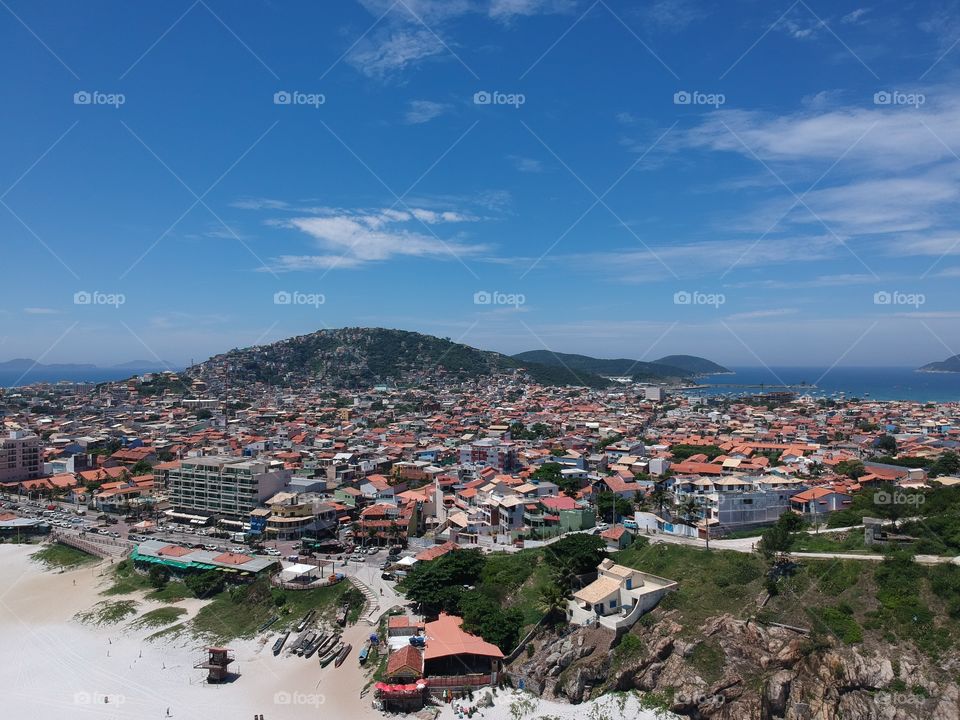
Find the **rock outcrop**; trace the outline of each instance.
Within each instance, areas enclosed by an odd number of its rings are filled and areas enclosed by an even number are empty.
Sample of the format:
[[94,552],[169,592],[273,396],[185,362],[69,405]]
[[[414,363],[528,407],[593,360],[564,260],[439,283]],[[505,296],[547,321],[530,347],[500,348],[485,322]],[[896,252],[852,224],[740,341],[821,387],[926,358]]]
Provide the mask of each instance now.
[[600,628],[565,629],[561,634],[545,633],[535,639],[531,653],[521,654],[508,670],[514,682],[521,680],[537,695],[578,703],[606,692],[636,690],[646,693],[651,703],[687,717],[720,720],[953,720],[960,718],[960,692],[956,680],[960,665],[960,658],[943,658],[937,663],[910,648],[851,646],[825,641],[815,642],[799,631],[723,615],[708,619],[692,637],[667,613],[660,614],[656,622],[635,627],[628,640],[615,643],[613,634]]

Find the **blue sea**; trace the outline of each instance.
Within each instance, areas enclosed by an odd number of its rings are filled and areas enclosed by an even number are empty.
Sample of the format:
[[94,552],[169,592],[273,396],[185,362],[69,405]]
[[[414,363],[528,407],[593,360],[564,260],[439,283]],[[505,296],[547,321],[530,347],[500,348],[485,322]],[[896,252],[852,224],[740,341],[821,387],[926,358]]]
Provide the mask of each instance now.
[[0,370],[0,387],[6,387],[23,386],[38,383],[54,383],[62,381],[78,383],[85,382],[96,383],[126,379],[138,373],[138,371],[127,369],[105,368],[94,368],[79,370],[61,370],[39,367],[29,371],[25,375],[22,370],[13,371],[9,370]]
[[907,400],[925,402],[943,402],[960,401],[960,373],[918,373],[914,368],[886,367],[820,367],[744,367],[732,369],[735,374],[709,376],[699,379],[700,384],[715,385],[707,389],[691,391],[692,394],[723,395],[754,394],[777,389],[773,387],[759,388],[741,388],[733,385],[799,385],[803,383],[816,386],[807,390],[794,388],[795,392],[817,396],[828,396],[843,393],[849,398],[884,400]]

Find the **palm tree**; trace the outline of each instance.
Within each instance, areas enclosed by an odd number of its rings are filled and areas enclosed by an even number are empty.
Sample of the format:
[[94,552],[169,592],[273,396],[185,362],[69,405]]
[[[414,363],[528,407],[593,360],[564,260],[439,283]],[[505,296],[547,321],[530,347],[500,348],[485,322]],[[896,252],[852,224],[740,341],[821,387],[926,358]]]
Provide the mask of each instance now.
[[658,481],[650,495],[651,502],[657,509],[657,515],[662,516],[664,506],[668,504],[670,500],[670,494],[662,483]]
[[566,617],[566,611],[569,597],[567,592],[560,586],[555,583],[551,582],[540,589],[536,606],[538,611],[542,612],[548,621],[555,620]]

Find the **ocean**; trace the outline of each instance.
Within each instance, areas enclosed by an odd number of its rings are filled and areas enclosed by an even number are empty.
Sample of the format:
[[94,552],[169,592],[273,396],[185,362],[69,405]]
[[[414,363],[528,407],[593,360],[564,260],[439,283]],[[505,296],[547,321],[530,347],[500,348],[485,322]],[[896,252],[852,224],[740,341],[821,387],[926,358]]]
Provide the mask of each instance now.
[[723,385],[799,385],[804,383],[817,386],[808,390],[796,389],[798,393],[822,396],[844,393],[848,397],[879,400],[904,400],[926,402],[960,402],[960,373],[918,373],[914,368],[892,367],[778,367],[742,367],[733,369],[733,375],[716,375],[700,378],[699,383],[716,385],[710,388],[690,392],[703,395],[756,394],[777,388],[742,388]]
[[95,368],[80,370],[60,370],[38,367],[24,374],[22,370],[13,371],[9,370],[0,370],[0,387],[7,387],[22,386],[37,383],[54,383],[62,381],[73,382],[90,382],[95,383],[126,379],[136,374],[143,374],[133,370],[127,369]]

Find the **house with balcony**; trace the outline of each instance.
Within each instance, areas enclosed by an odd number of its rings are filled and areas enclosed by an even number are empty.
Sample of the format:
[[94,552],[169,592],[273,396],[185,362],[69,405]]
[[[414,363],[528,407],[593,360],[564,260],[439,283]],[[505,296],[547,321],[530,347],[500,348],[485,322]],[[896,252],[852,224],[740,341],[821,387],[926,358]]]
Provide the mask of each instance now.
[[614,631],[630,627],[645,613],[654,608],[666,594],[677,589],[677,582],[617,564],[606,558],[598,566],[598,577],[590,584],[575,592],[568,604],[567,616],[570,623],[578,625],[598,625]]

